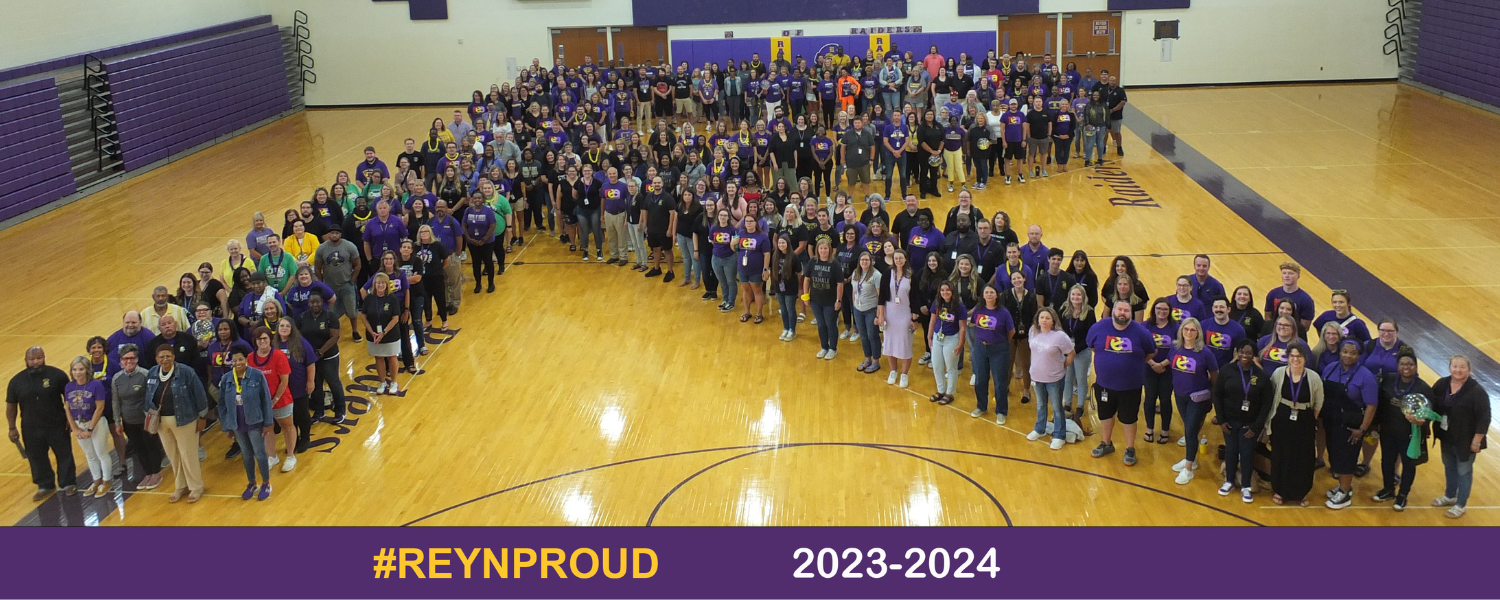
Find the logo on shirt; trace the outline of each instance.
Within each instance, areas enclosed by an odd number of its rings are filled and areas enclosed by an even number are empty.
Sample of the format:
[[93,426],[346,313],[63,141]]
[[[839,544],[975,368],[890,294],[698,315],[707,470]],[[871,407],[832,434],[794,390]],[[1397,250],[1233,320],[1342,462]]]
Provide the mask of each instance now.
[[1191,373],[1196,372],[1198,363],[1196,359],[1190,356],[1182,354],[1179,354],[1173,357],[1172,366],[1175,370],[1182,372]]
[[730,236],[728,232],[721,231],[713,233],[713,242],[719,244],[726,244],[730,242]]
[[1263,355],[1263,357],[1273,362],[1284,363],[1286,362],[1286,349],[1274,345],[1268,346]]
[[943,321],[948,322],[953,322],[956,320],[954,314],[945,309],[938,313],[938,317]]
[[914,234],[911,239],[911,244],[914,246],[925,248],[930,245],[930,239],[920,234]]
[[998,321],[994,316],[983,314],[979,314],[975,320],[976,326],[983,329],[990,330],[996,329]]
[[1209,346],[1218,349],[1228,349],[1231,337],[1221,332],[1213,331],[1208,331],[1205,338]]
[[1134,351],[1133,341],[1129,338],[1119,336],[1111,335],[1105,337],[1105,349],[1111,352],[1120,353],[1130,353]]
[[1153,341],[1158,348],[1165,348],[1171,346],[1172,342],[1172,338],[1166,335],[1157,333],[1152,334]]
[[1172,321],[1180,321],[1187,317],[1191,316],[1188,312],[1180,308],[1173,307],[1170,312],[1170,317]]

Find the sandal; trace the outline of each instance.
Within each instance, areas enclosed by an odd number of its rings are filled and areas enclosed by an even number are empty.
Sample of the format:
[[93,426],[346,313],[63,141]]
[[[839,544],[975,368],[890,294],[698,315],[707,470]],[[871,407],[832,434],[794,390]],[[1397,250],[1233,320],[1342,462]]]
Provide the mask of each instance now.
[[1157,442],[1160,444],[1167,444],[1171,441],[1169,436],[1165,431],[1157,435]]
[[929,402],[940,402],[943,398],[943,394],[935,394],[929,397]]
[[952,403],[956,398],[952,395],[944,395],[942,399],[938,401],[938,405],[947,405]]
[[577,248],[575,244],[570,244],[569,247],[570,252],[576,252]]
[[1370,473],[1370,468],[1368,465],[1360,464],[1355,467],[1354,472],[1355,477],[1364,477]]
[[751,315],[747,314],[743,314],[739,319],[741,323],[747,322],[751,319]]
[[764,322],[764,317],[762,316],[755,316],[753,320],[753,323],[758,325]]
[[1150,443],[1155,442],[1154,432],[1149,431],[1145,433],[1143,438],[1145,442]]
[[1277,505],[1284,505],[1284,500],[1279,494],[1275,494],[1272,498],[1272,502]]

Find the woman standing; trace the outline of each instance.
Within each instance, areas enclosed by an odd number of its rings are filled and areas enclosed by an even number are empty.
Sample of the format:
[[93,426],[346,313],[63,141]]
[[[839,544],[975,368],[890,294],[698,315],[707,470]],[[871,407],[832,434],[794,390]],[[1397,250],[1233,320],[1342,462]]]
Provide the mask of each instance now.
[[716,213],[713,225],[709,229],[709,238],[712,245],[712,267],[721,288],[724,301],[717,307],[722,312],[728,312],[734,308],[738,294],[737,267],[734,260],[737,249],[735,244],[738,231],[731,219],[730,209],[720,207]]
[[875,265],[873,255],[866,251],[861,253],[857,261],[857,265],[849,279],[849,284],[853,288],[852,299],[854,313],[853,318],[858,339],[861,344],[865,359],[856,369],[867,374],[873,373],[879,369],[882,343],[877,323],[884,320],[884,306],[880,300],[882,273]]
[[944,281],[938,288],[936,297],[929,310],[932,317],[928,332],[929,346],[933,352],[932,361],[937,391],[929,400],[944,405],[953,402],[959,376],[959,359],[962,354],[966,332],[968,315],[952,284]]
[[1182,486],[1192,480],[1197,464],[1198,443],[1200,431],[1209,411],[1212,407],[1211,399],[1213,386],[1218,375],[1219,367],[1215,356],[1205,347],[1202,325],[1195,317],[1185,317],[1179,325],[1176,339],[1171,347],[1170,367],[1172,380],[1172,388],[1177,409],[1183,423],[1186,452],[1185,459],[1175,464],[1172,469],[1179,473],[1176,482]]
[[1004,306],[1010,312],[1015,329],[1010,345],[1011,366],[1007,370],[1023,381],[1022,405],[1030,402],[1028,391],[1032,386],[1030,371],[1031,357],[1028,339],[1029,331],[1034,322],[1039,305],[1035,293],[1027,288],[1027,272],[1023,270],[1015,270],[1008,276],[1012,287],[1006,291],[1004,298]]
[[1463,355],[1455,355],[1449,360],[1450,376],[1439,379],[1433,386],[1429,396],[1433,410],[1444,418],[1433,430],[1440,443],[1445,475],[1445,494],[1432,502],[1435,507],[1452,506],[1445,514],[1450,518],[1460,518],[1465,514],[1473,479],[1473,464],[1479,453],[1487,447],[1486,432],[1491,416],[1490,401],[1487,391],[1471,377],[1471,366],[1469,358]]
[[1121,274],[1114,278],[1111,283],[1107,285],[1102,293],[1104,301],[1101,308],[1101,317],[1108,318],[1112,306],[1117,302],[1126,302],[1130,304],[1133,320],[1145,322],[1147,300],[1146,297],[1137,293],[1133,278],[1129,275]]
[[[64,391],[64,399],[68,412],[68,426],[83,450],[93,482],[82,494],[86,497],[92,495],[97,498],[104,498],[113,488],[111,457],[109,449],[110,432],[110,421],[104,416],[106,403],[106,390],[103,383],[90,377],[91,366],[89,357],[79,356],[70,363],[70,380]],[[125,448],[118,449],[121,455],[125,455]]]
[[1073,419],[1081,422],[1089,391],[1089,373],[1092,362],[1092,349],[1087,343],[1087,333],[1097,320],[1092,310],[1092,306],[1086,303],[1086,292],[1083,284],[1076,284],[1068,291],[1068,298],[1060,313],[1060,327],[1074,342],[1074,358],[1067,371],[1064,386],[1064,404],[1068,406]]
[[[416,343],[415,353],[425,356],[430,353],[426,343],[424,324],[421,313],[422,307],[428,305],[427,291],[425,281],[428,274],[427,263],[416,255],[413,242],[405,239],[400,246],[399,269],[406,279],[406,289],[408,312],[403,316],[404,324],[410,332]],[[415,357],[408,352],[402,358],[410,358],[411,362],[407,366],[409,370],[414,370]],[[403,339],[407,339],[407,331],[402,330]],[[411,341],[407,341],[403,346],[404,352]],[[416,307],[416,314],[412,315],[410,309]]]
[[947,280],[947,272],[942,267],[938,255],[929,253],[921,264],[920,273],[914,277],[914,284],[912,288],[912,305],[920,311],[915,317],[924,334],[925,353],[918,361],[918,365],[927,365],[931,361],[932,353],[930,326],[932,314],[931,307],[936,299],[939,286]]
[[839,242],[836,248],[835,258],[839,265],[843,278],[844,285],[842,297],[842,307],[839,312],[844,326],[844,331],[838,335],[840,340],[859,341],[859,335],[854,327],[853,314],[854,310],[852,301],[853,291],[850,281],[857,265],[858,256],[865,251],[858,241],[860,233],[852,228],[845,228],[838,236]]
[[818,240],[814,257],[804,269],[802,292],[812,308],[820,339],[820,350],[816,358],[831,360],[837,355],[838,329],[837,313],[842,304],[844,280],[842,269],[837,261],[830,240]]
[[891,267],[886,278],[888,283],[882,285],[880,299],[884,309],[876,325],[883,334],[882,352],[887,357],[890,370],[887,380],[888,386],[898,384],[903,388],[907,387],[912,355],[912,335],[917,327],[917,315],[912,312],[912,290],[913,286],[911,269],[905,252],[894,248],[891,257]]
[[190,503],[196,503],[204,494],[204,485],[201,477],[198,439],[200,419],[208,410],[208,400],[202,383],[190,368],[180,368],[175,359],[175,352],[171,345],[163,344],[156,351],[156,363],[147,374],[144,410],[148,415],[155,409],[160,419],[158,432],[175,477],[175,489],[167,498],[170,503],[179,502],[185,495]]
[[1244,503],[1253,502],[1252,476],[1255,447],[1272,409],[1274,392],[1266,374],[1255,362],[1256,350],[1254,341],[1246,339],[1234,345],[1234,366],[1222,366],[1221,374],[1214,383],[1214,409],[1222,425],[1225,443],[1225,481],[1219,490],[1219,495],[1226,496],[1239,486]]
[[441,321],[440,331],[448,331],[448,308],[446,271],[450,258],[449,253],[444,245],[435,238],[431,226],[425,225],[418,230],[417,237],[418,245],[415,249],[415,255],[423,264],[424,275],[422,285],[425,292],[423,301],[418,307],[418,313],[413,317],[420,322],[424,322],[427,329],[432,329],[434,313],[433,304],[436,303],[436,315]]
[[[295,460],[296,432],[293,419],[294,403],[291,388],[292,367],[285,353],[276,350],[274,339],[276,335],[273,330],[265,327],[257,327],[249,338],[256,350],[247,357],[249,365],[262,372],[268,383],[268,388],[272,390],[273,409],[272,414],[275,424],[281,426],[283,438],[285,442],[288,460]],[[272,467],[280,461],[275,446],[274,433],[264,435],[264,444]]]
[[288,391],[293,397],[293,408],[291,418],[295,430],[289,431],[283,426],[283,433],[291,438],[293,451],[288,451],[288,457],[282,464],[282,472],[289,472],[295,468],[297,461],[295,454],[305,453],[310,441],[311,416],[309,404],[315,380],[318,357],[316,350],[300,333],[291,319],[283,317],[278,321],[274,340],[276,348],[286,356],[291,370],[288,380]]
[[[1258,344],[1259,352],[1257,359],[1262,368],[1274,372],[1276,369],[1288,365],[1287,354],[1290,344],[1295,341],[1300,342],[1295,333],[1295,322],[1292,317],[1282,316],[1277,318],[1274,333],[1261,337]],[[1305,356],[1310,362],[1307,366],[1311,367],[1313,358],[1309,350]]]
[[[243,501],[255,497],[262,501],[270,497],[272,490],[270,482],[270,464],[265,440],[273,438],[275,424],[272,415],[274,411],[269,382],[261,371],[248,368],[249,349],[236,345],[230,352],[232,368],[219,382],[220,389],[233,394],[225,394],[226,400],[232,398],[234,408],[229,410],[227,401],[221,411],[220,426],[243,451],[242,458],[249,482],[242,496]],[[261,485],[257,485],[256,474],[257,465],[261,474]]]
[[[501,261],[497,268],[503,268],[503,251],[497,240],[500,218],[488,203],[478,202],[466,211],[463,218],[463,234],[465,243],[471,257],[472,272],[475,283],[474,294],[481,293],[481,275],[488,279],[487,293],[494,293],[494,278],[497,269],[496,258]],[[481,184],[482,189],[486,184]],[[501,204],[506,204],[502,199]]]
[[1034,383],[1037,402],[1037,416],[1034,428],[1027,436],[1028,441],[1035,441],[1045,434],[1049,411],[1052,417],[1052,450],[1060,450],[1067,441],[1067,423],[1065,403],[1068,396],[1065,384],[1066,374],[1077,359],[1072,338],[1068,334],[1057,327],[1060,320],[1058,313],[1051,307],[1042,307],[1037,314],[1035,323],[1027,334],[1032,357],[1030,375]]
[[397,356],[400,350],[399,341],[390,338],[395,337],[398,323],[404,310],[399,300],[391,291],[391,281],[388,275],[382,272],[371,278],[372,292],[364,297],[360,317],[360,327],[366,331],[368,341],[367,348],[370,355],[375,358],[378,378],[381,382],[376,394],[395,393],[399,391],[394,378],[397,371]]
[[[1418,377],[1417,361],[1413,353],[1409,351],[1399,354],[1397,372],[1388,374],[1382,383],[1381,403],[1377,411],[1380,435],[1379,440],[1382,457],[1382,475],[1383,487],[1371,498],[1375,503],[1394,499],[1393,510],[1404,511],[1407,505],[1407,498],[1415,479],[1417,467],[1427,461],[1429,429],[1425,420],[1405,415],[1403,411],[1403,399],[1413,394],[1431,398],[1432,388]],[[1412,424],[1417,424],[1418,446],[1422,451],[1417,458],[1407,454],[1414,433]],[[1399,482],[1396,470],[1398,462],[1400,466]]]
[[676,222],[676,240],[684,266],[684,277],[679,287],[689,286],[695,290],[700,287],[703,274],[699,268],[700,262],[697,253],[698,244],[695,238],[695,230],[702,219],[704,210],[693,192],[684,190],[678,203],[679,212]]
[[[1171,311],[1169,303],[1163,298],[1155,301],[1152,306],[1152,317],[1144,324],[1152,336],[1157,350],[1155,354],[1147,357],[1143,404],[1146,428],[1145,441],[1167,444],[1173,413],[1173,376],[1170,367],[1170,358],[1174,342],[1178,335],[1178,324],[1170,319]],[[1161,426],[1153,435],[1152,430],[1158,413],[1161,417]]]
[[752,217],[743,220],[744,229],[735,240],[738,251],[738,279],[742,293],[747,299],[744,313],[739,320],[743,323],[751,320],[752,307],[755,312],[754,323],[758,325],[764,321],[765,295],[764,283],[769,276],[769,259],[771,248],[768,236],[762,231],[759,219]]
[[1254,306],[1254,296],[1248,286],[1239,286],[1232,292],[1230,307],[1230,318],[1240,324],[1248,336],[1252,336],[1262,331],[1264,327],[1265,320],[1261,311]]
[[311,421],[322,421],[330,407],[322,391],[326,383],[332,398],[333,423],[338,424],[343,422],[346,413],[344,388],[339,371],[340,357],[338,342],[340,336],[338,315],[327,310],[323,297],[319,293],[309,297],[309,310],[298,317],[297,326],[299,332],[315,351],[317,361],[314,368],[312,390],[318,395],[312,410]]
[[[409,318],[410,284],[405,272],[399,266],[395,251],[387,250],[379,259],[377,274],[382,273],[388,276],[390,292],[397,304],[400,315],[397,331],[387,332],[386,337],[396,336],[394,342],[398,343],[402,362],[402,371],[412,370],[414,366],[414,358],[411,348]],[[362,296],[370,293],[374,283],[372,278],[361,291]],[[274,321],[268,321],[268,327],[274,327]]]
[[769,278],[771,289],[777,299],[783,327],[783,331],[779,339],[784,342],[794,340],[797,321],[797,314],[796,310],[797,296],[800,292],[800,284],[802,263],[792,250],[789,237],[782,235],[777,237],[776,244],[771,256]]
[[813,161],[811,176],[814,184],[813,191],[817,197],[824,197],[831,196],[838,182],[832,179],[834,164],[833,156],[836,144],[827,134],[827,129],[820,124],[815,130],[815,134],[810,140],[810,148]]
[[1332,309],[1324,312],[1313,321],[1313,328],[1317,331],[1322,331],[1327,323],[1334,323],[1338,325],[1342,336],[1353,339],[1362,345],[1373,339],[1364,321],[1352,313],[1352,303],[1348,290],[1334,290],[1331,295],[1331,303]]
[[1274,504],[1281,505],[1289,501],[1307,506],[1306,496],[1312,488],[1314,472],[1316,425],[1322,409],[1324,399],[1322,379],[1312,370],[1307,368],[1310,350],[1305,343],[1294,336],[1286,350],[1287,366],[1277,368],[1270,377],[1275,396],[1266,428],[1272,451],[1271,472]]
[[997,423],[1004,424],[1008,416],[1008,401],[1009,379],[1006,375],[1010,357],[1010,342],[1015,328],[1010,314],[1001,301],[1001,292],[991,284],[986,284],[981,293],[982,298],[969,313],[972,368],[974,372],[974,387],[978,403],[970,416],[978,418],[988,410],[990,388],[993,384]]
[[1066,272],[1074,277],[1074,281],[1084,289],[1087,305],[1091,307],[1097,305],[1100,291],[1098,275],[1092,269],[1087,253],[1082,250],[1076,250],[1073,254]]

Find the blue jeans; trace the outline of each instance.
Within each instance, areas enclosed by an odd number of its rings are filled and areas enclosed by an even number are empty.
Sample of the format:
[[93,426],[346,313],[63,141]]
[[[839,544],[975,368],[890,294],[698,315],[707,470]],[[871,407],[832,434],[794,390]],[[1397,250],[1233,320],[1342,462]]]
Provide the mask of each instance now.
[[1064,382],[1060,380],[1055,382],[1033,382],[1033,387],[1036,398],[1036,411],[1037,417],[1034,428],[1035,432],[1040,434],[1045,433],[1050,408],[1053,424],[1053,431],[1052,435],[1054,439],[1065,440],[1067,431],[1064,404],[1065,393]]
[[590,235],[592,234],[597,254],[602,254],[603,240],[603,233],[601,227],[601,218],[599,209],[585,210],[581,209],[576,212],[579,229],[579,238],[577,242],[580,248],[586,251]]
[[816,318],[821,348],[825,350],[836,350],[839,339],[837,312],[832,304],[821,304],[813,301],[810,305]]
[[[1087,134],[1084,143],[1084,155],[1085,161],[1096,160],[1102,161],[1105,153],[1108,136],[1108,131],[1107,127],[1099,127],[1091,134]],[[1097,158],[1094,158],[1094,151],[1097,151]]]
[[995,412],[999,415],[1008,415],[1008,399],[1009,379],[1007,372],[1009,361],[1009,345],[1007,341],[1002,341],[993,345],[975,341],[971,346],[972,367],[975,378],[975,392],[977,399],[977,408],[982,412],[987,411],[989,403],[989,389],[993,386],[995,401]]
[[907,157],[905,153],[898,157],[887,151],[883,151],[883,160],[887,166],[885,182],[885,196],[888,201],[892,198],[892,183],[899,175],[900,183],[900,190],[904,196],[910,182],[910,172],[906,169]]
[[1085,406],[1089,391],[1089,373],[1092,362],[1092,348],[1086,348],[1081,351],[1077,352],[1073,361],[1065,373],[1064,385],[1065,403],[1072,407],[1081,408]]
[[885,107],[887,115],[896,114],[900,108],[900,91],[894,91],[882,90],[881,95],[882,101]]
[[684,265],[684,281],[691,282],[697,281],[701,282],[702,272],[696,269],[698,262],[695,257],[696,247],[691,237],[678,234],[676,240]]
[[1476,455],[1471,455],[1467,461],[1460,461],[1448,442],[1440,442],[1442,458],[1445,472],[1445,497],[1456,499],[1456,506],[1465,507],[1470,494],[1473,478],[1473,468]]
[[[874,324],[878,312],[874,307],[867,311],[853,310],[853,322],[856,331],[861,337],[860,341],[865,358],[879,361],[881,357],[882,344],[880,329]],[[795,323],[795,313],[791,318]]]
[[797,295],[793,293],[777,293],[776,296],[780,309],[781,319],[784,330],[795,332],[797,324]]
[[264,444],[265,439],[260,425],[256,425],[251,431],[234,431],[234,436],[241,451],[242,460],[246,471],[249,484],[256,484],[256,467],[260,470],[262,484],[269,484],[270,472],[269,458]]
[[1226,462],[1225,481],[1241,488],[1250,488],[1252,481],[1254,449],[1257,441],[1253,439],[1247,439],[1245,435],[1248,429],[1248,424],[1237,424],[1229,421],[1227,431],[1225,435],[1225,456]]
[[719,282],[722,293],[722,297],[727,304],[734,305],[737,298],[737,272],[734,255],[723,257],[712,255],[712,268]]
[[937,392],[944,394],[955,394],[960,371],[958,364],[960,356],[959,347],[961,340],[958,335],[945,335],[942,340],[933,339],[931,344],[932,362]]
[[1184,436],[1186,440],[1186,459],[1190,461],[1196,461],[1199,444],[1199,435],[1203,424],[1212,405],[1211,401],[1195,402],[1186,394],[1174,393],[1178,411],[1184,427]]

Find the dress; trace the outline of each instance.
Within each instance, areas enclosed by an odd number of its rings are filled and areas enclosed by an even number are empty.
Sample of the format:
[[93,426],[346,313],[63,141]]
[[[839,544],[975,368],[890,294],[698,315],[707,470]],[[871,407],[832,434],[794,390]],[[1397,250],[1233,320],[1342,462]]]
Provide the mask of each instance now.
[[891,298],[885,304],[885,317],[887,324],[884,333],[882,354],[907,361],[912,358],[913,338],[910,324],[912,315],[910,298],[911,278],[893,275],[886,288]]
[[[1287,502],[1301,502],[1311,490],[1313,483],[1315,452],[1316,418],[1312,409],[1295,410],[1283,405],[1276,408],[1272,422],[1273,432],[1271,437],[1272,457],[1272,490]],[[1300,385],[1294,385],[1289,373],[1283,381],[1278,397],[1291,399],[1300,404],[1310,403],[1312,399],[1306,375]]]

